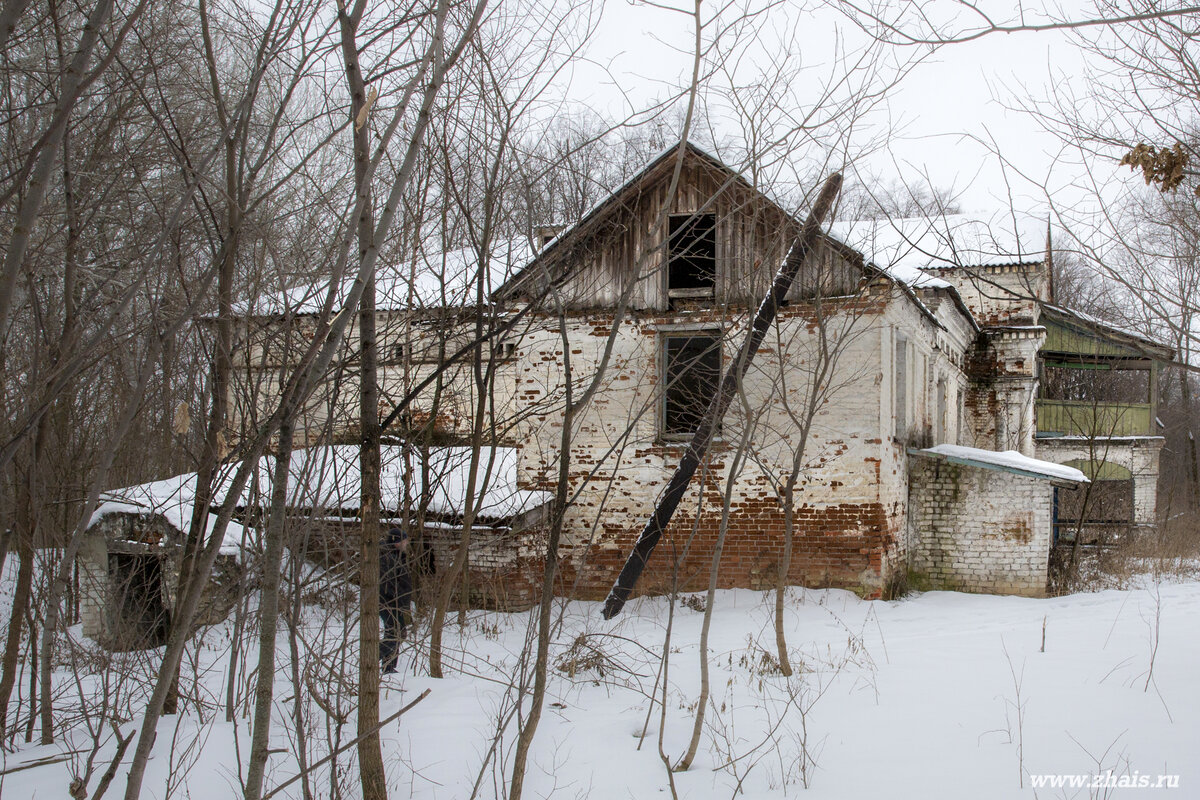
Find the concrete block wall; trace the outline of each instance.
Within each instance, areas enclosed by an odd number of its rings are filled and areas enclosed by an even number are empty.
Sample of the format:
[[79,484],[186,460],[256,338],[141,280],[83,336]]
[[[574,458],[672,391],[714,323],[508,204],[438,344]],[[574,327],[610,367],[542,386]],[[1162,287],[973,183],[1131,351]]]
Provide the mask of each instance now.
[[909,566],[921,585],[933,588],[973,592],[1044,596],[1047,589],[1049,552],[1052,532],[1053,487],[1048,480],[1025,477],[989,469],[960,465],[920,456],[912,456],[910,469],[909,540]]

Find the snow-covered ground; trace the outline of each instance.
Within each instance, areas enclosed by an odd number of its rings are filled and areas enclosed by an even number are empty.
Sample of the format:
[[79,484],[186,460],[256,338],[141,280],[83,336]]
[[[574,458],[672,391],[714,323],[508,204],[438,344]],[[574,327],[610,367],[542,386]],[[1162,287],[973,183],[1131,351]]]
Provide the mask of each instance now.
[[[1040,600],[933,592],[893,602],[865,602],[847,592],[796,590],[787,603],[787,636],[797,674],[785,679],[775,668],[770,594],[740,590],[717,593],[710,644],[712,695],[698,755],[690,770],[672,775],[679,798],[749,798],[825,798],[1200,797],[1200,581],[1146,587]],[[618,620],[605,622],[596,603],[565,602],[553,650],[550,692],[529,763],[525,797],[670,798],[668,774],[659,755],[660,707],[653,703],[670,608],[664,598],[632,601]],[[385,718],[429,689],[429,696],[382,731],[392,797],[448,798],[501,795],[511,763],[513,682],[521,675],[533,615],[474,612],[448,630],[448,677],[437,681],[423,675],[425,639],[415,635],[405,646],[401,674],[386,678],[381,713]],[[186,702],[186,713],[162,722],[143,797],[237,797],[249,739],[246,718],[227,724],[223,711],[230,625],[209,629],[189,674],[199,671],[204,713]],[[354,738],[354,628],[342,614],[354,604],[327,597],[305,611],[300,670],[308,698],[310,762]],[[698,645],[703,614],[680,604],[672,624],[663,751],[675,762],[686,750],[699,690]],[[74,736],[55,747],[21,745],[5,759],[2,794],[14,798],[63,797],[91,741],[78,726]],[[297,772],[291,664],[287,634],[281,632],[275,741],[267,787],[277,786]],[[79,652],[73,660],[91,698],[122,682],[133,708],[154,654],[117,656],[111,664]],[[333,780],[356,798],[352,746],[333,773],[322,767],[313,772],[311,791],[329,797]],[[1116,785],[1091,788],[1031,788],[1038,776],[1096,776]],[[1120,785],[1178,775],[1178,788],[1131,790]],[[12,770],[71,750],[84,750],[57,764]],[[102,773],[113,748],[109,742],[95,762]],[[119,796],[125,787],[123,769],[107,795]],[[74,679],[66,666],[57,678],[65,689]],[[60,703],[79,706],[72,685]],[[297,782],[279,796],[303,796]],[[235,689],[242,696],[252,684],[243,676]]]

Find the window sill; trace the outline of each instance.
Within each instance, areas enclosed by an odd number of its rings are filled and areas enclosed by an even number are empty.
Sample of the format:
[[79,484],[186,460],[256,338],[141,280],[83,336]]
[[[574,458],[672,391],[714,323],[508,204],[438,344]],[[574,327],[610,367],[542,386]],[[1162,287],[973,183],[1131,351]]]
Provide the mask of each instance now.
[[[651,446],[657,448],[681,450],[686,449],[692,440],[692,435],[690,434],[681,438],[673,436],[665,437],[661,435],[652,441]],[[727,450],[730,444],[725,438],[718,434],[711,439],[709,446],[709,452]]]

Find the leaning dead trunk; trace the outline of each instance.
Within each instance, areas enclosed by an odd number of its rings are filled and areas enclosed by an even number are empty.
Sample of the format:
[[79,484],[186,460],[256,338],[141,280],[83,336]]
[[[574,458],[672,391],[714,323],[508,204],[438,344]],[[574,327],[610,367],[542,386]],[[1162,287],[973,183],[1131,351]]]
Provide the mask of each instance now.
[[605,603],[602,614],[605,619],[611,619],[619,613],[631,594],[644,567],[670,521],[696,470],[703,459],[720,423],[741,385],[742,379],[764,339],[798,272],[814,245],[822,223],[841,187],[842,175],[834,172],[826,181],[785,262],[759,307],[741,352],[723,379],[656,508],[626,562]]

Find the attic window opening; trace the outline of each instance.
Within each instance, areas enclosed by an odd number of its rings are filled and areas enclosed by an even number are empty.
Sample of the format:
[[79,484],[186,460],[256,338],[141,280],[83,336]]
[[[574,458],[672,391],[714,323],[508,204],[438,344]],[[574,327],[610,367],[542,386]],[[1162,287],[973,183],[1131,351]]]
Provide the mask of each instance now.
[[686,214],[672,215],[669,219],[668,254],[668,295],[672,298],[712,298],[715,288],[716,258],[716,216],[711,214]]
[[721,377],[722,358],[721,351],[721,332],[717,330],[704,330],[665,336],[663,345],[664,359],[664,382],[665,386],[662,425],[663,438],[684,438],[694,433],[716,393]]
[[537,227],[534,230],[533,238],[536,251],[540,252],[567,227],[563,224],[551,224]]

